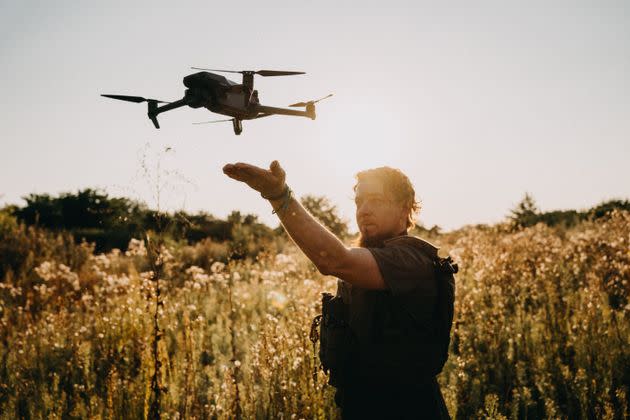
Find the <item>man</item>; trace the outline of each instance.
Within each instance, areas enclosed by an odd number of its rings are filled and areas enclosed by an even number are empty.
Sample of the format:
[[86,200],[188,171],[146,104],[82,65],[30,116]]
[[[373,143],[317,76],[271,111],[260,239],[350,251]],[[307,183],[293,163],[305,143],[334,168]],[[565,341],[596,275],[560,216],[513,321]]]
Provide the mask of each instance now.
[[436,351],[432,321],[437,306],[438,286],[434,262],[437,258],[437,249],[427,242],[407,235],[408,229],[413,226],[413,214],[418,208],[413,187],[406,176],[398,170],[386,167],[359,172],[355,189],[356,218],[360,233],[359,247],[348,247],[311,216],[293,196],[285,181],[285,172],[275,160],[268,170],[243,163],[224,165],[223,172],[230,177],[245,183],[268,199],[289,235],[322,274],[339,277],[338,295],[349,308],[349,327],[352,336],[353,350],[344,365],[343,377],[335,385],[338,389],[335,400],[340,407],[344,418],[381,418],[385,419],[404,418],[440,419],[449,417],[435,376],[441,369],[446,357]]

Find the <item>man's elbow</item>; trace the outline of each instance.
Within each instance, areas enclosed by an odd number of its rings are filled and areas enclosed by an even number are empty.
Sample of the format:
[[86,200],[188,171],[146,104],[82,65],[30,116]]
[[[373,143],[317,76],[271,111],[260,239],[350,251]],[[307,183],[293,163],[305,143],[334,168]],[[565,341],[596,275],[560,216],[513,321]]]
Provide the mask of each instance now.
[[318,270],[322,275],[339,276],[344,270],[344,265],[346,262],[348,256],[348,252],[344,252],[339,255],[333,256],[329,255],[319,260],[315,264]]
[[324,261],[317,263],[316,266],[318,270],[322,275],[329,276],[333,276],[335,275],[337,271],[335,269],[333,264],[329,261]]

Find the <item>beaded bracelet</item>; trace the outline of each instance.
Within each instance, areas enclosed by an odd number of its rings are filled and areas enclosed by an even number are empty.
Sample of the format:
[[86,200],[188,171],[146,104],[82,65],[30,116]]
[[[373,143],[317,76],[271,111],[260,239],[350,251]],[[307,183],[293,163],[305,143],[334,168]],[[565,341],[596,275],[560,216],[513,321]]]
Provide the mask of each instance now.
[[287,185],[282,195],[274,198],[270,198],[270,200],[277,200],[281,199],[283,200],[280,206],[272,211],[272,214],[280,214],[280,212],[285,212],[288,207],[290,203],[292,196],[292,191],[288,185]]
[[271,197],[272,196],[265,196],[261,191],[261,197],[267,200],[277,200],[283,198],[289,189],[288,185],[285,183],[282,191],[279,195]]

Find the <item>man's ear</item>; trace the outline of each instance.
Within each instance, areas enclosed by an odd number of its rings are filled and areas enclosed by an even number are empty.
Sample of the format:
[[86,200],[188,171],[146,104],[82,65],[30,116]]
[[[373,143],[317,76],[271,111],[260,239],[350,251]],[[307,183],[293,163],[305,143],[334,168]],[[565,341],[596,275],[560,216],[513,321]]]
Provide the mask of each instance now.
[[409,215],[410,211],[410,207],[406,204],[401,206],[401,213],[400,220],[405,227],[406,229],[407,227],[407,222]]

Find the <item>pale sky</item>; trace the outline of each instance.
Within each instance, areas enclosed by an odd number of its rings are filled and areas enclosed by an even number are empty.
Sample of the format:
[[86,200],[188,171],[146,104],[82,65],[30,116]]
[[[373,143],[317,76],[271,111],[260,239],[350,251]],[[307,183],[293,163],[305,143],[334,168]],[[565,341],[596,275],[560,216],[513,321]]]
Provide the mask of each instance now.
[[[25,204],[20,198],[30,193],[57,193],[100,187],[113,196],[127,196],[157,207],[154,189],[163,184],[159,207],[225,216],[233,209],[256,214],[272,227],[278,224],[269,206],[258,194],[221,174],[224,163],[243,161],[265,166],[277,158],[287,171],[289,184],[297,194],[327,195],[354,226],[353,175],[359,170],[387,164],[407,172],[424,204],[420,222],[449,229],[472,223],[492,223],[502,220],[527,190],[544,210],[589,207],[612,198],[630,199],[630,3],[626,1],[482,1],[472,2],[372,1],[142,2],[0,1],[0,143],[0,204]],[[255,78],[261,104],[281,106],[334,93],[333,97],[317,105],[318,120],[280,116],[245,122],[242,136],[233,135],[231,124],[191,125],[195,122],[222,118],[203,109],[183,108],[159,115],[162,128],[157,131],[146,117],[146,105],[103,99],[101,93],[136,95],[172,101],[183,97],[182,77],[195,72],[190,66],[243,70],[273,69],[306,71],[306,76]],[[240,75],[225,75],[239,83]]]

